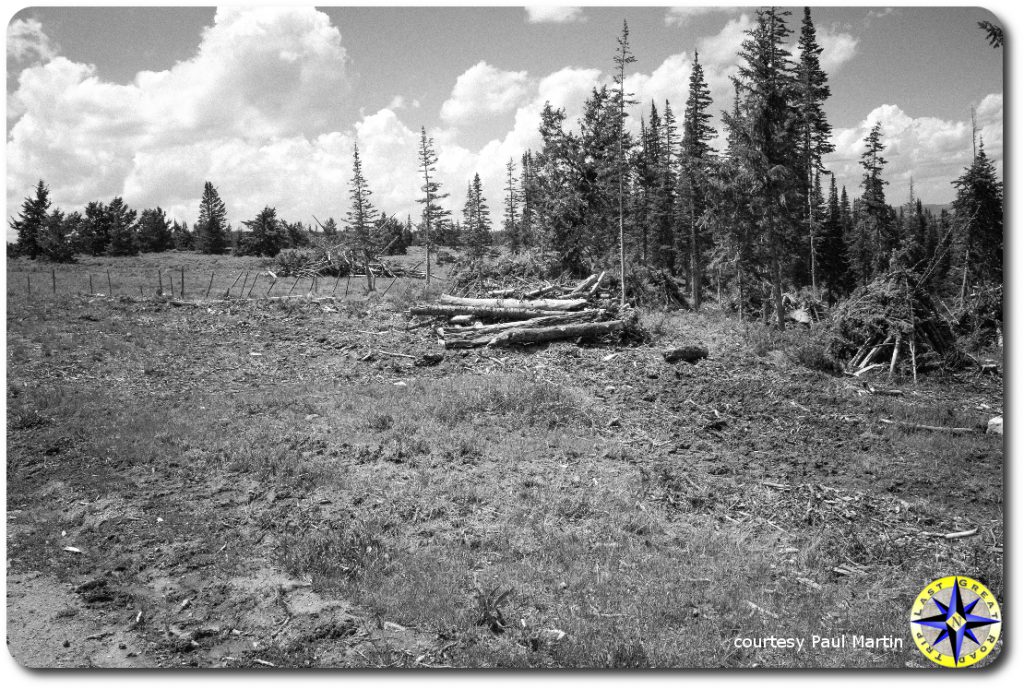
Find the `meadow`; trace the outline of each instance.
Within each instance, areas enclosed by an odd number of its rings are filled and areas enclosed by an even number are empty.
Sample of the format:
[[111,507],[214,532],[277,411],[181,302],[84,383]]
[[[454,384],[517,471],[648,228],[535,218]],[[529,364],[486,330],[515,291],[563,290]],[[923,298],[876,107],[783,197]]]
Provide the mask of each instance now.
[[[354,288],[340,301],[260,299],[271,278],[262,274],[249,300],[219,298],[241,272],[266,273],[261,260],[174,253],[127,259],[90,259],[56,270],[56,295],[49,264],[7,261],[8,626],[12,653],[24,665],[75,667],[493,667],[572,668],[927,667],[908,635],[909,604],[927,582],[950,573],[967,573],[1003,598],[1003,437],[984,434],[986,420],[1002,411],[1003,378],[968,369],[908,379],[856,379],[814,367],[818,327],[780,332],[741,322],[712,305],[699,312],[642,312],[652,343],[626,345],[557,344],[504,350],[443,351],[428,328],[412,328],[404,309],[424,297],[423,281],[402,279],[385,295]],[[743,648],[739,637],[853,635],[906,637],[903,649],[813,649]],[[711,356],[695,365],[665,363],[664,347],[704,343]],[[157,293],[165,275],[179,277],[185,268],[186,304]],[[880,421],[973,429],[951,435]]]

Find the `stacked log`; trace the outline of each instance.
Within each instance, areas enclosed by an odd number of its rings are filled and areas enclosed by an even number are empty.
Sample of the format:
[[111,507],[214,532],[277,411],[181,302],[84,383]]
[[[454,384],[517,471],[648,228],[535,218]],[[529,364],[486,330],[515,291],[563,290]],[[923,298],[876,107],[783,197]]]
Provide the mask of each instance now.
[[523,298],[510,298],[507,289],[487,298],[459,297],[443,294],[435,304],[414,306],[410,310],[410,315],[448,318],[448,322],[435,329],[446,348],[497,347],[564,340],[593,339],[620,332],[628,328],[628,319],[621,318],[616,305],[598,300],[599,288],[604,278],[604,273],[592,275],[577,285],[564,286],[550,285],[519,291]]

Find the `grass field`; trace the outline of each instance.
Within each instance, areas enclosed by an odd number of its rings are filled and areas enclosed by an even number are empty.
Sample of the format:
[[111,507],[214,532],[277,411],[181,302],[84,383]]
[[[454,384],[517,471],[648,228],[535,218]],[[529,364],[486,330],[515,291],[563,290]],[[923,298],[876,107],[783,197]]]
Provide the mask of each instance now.
[[[1003,458],[1001,437],[980,432],[1002,406],[1002,378],[967,371],[911,381],[876,379],[874,393],[858,381],[801,366],[813,332],[774,333],[715,312],[642,314],[656,340],[644,346],[579,346],[570,342],[515,350],[444,352],[427,328],[408,330],[405,309],[420,295],[422,281],[398,285],[384,298],[356,293],[336,304],[267,300],[178,306],[154,297],[157,268],[199,276],[261,270],[259,261],[176,254],[160,258],[100,259],[58,269],[58,284],[72,285],[109,271],[130,298],[49,292],[49,265],[9,261],[7,315],[8,597],[10,644],[16,658],[29,665],[180,667],[927,667],[908,635],[909,605],[926,582],[955,572],[981,580],[1003,599]],[[902,649],[758,649],[737,647],[737,637],[855,635],[904,638]],[[660,348],[698,341],[712,353],[698,365],[664,363]],[[954,435],[881,424],[880,418],[981,430]],[[418,365],[425,353],[444,353],[440,365]],[[946,540],[941,534],[973,530],[973,536]],[[32,297],[18,286],[31,273]]]

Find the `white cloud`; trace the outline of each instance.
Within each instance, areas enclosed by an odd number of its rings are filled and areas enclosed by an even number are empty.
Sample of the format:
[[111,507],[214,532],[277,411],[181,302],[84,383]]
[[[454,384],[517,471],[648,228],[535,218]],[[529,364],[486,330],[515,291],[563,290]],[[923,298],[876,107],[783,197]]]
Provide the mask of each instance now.
[[[823,48],[820,58],[820,63],[825,72],[831,74],[837,70],[856,55],[859,39],[848,33],[838,31],[833,28],[823,30],[819,29],[817,33],[818,44]],[[794,57],[799,57],[797,52]]]
[[51,41],[47,35],[43,32],[41,23],[37,19],[30,18],[25,20],[17,19],[11,22],[7,29],[7,56],[17,62],[24,62],[33,60],[48,61],[57,55],[59,49]]
[[246,199],[267,181],[268,192],[294,190],[296,199],[309,198],[300,182],[290,185],[279,170],[290,170],[301,156],[315,156],[311,144],[318,133],[332,129],[334,113],[348,95],[345,52],[338,31],[325,15],[312,9],[264,8],[249,10],[230,8],[218,10],[213,25],[205,30],[196,56],[162,72],[141,71],[130,85],[100,81],[93,66],[77,63],[60,56],[22,70],[8,102],[12,123],[8,137],[8,206],[13,207],[41,175],[47,181],[57,202],[70,207],[123,194],[130,203],[171,203],[163,199],[180,199],[183,207],[197,201],[204,178],[236,189]]
[[747,38],[746,32],[754,27],[755,23],[751,16],[745,13],[737,17],[729,20],[720,32],[714,36],[701,38],[696,42],[702,63],[714,67],[724,67],[734,65],[738,62],[738,54],[743,42]]
[[667,9],[664,21],[666,26],[684,26],[693,18],[710,14],[721,13],[731,13],[737,10],[733,7],[697,6],[683,6],[681,7],[671,7]]
[[543,5],[541,6],[529,6],[525,8],[527,15],[527,21],[530,23],[558,23],[585,22],[586,18],[581,7]]
[[497,69],[484,61],[480,61],[457,78],[450,97],[442,104],[441,117],[445,122],[453,125],[466,124],[484,116],[491,116],[511,112],[528,96],[529,79],[525,71],[514,72]]
[[[971,125],[969,121],[955,121],[926,116],[913,118],[896,105],[886,104],[873,109],[857,127],[835,129],[833,139],[836,149],[823,163],[837,175],[837,184],[845,184],[852,198],[858,196],[862,171],[859,161],[867,134],[876,122],[880,122],[885,149],[882,155],[887,161],[883,174],[890,183],[886,190],[887,200],[894,206],[904,202],[909,193],[909,180],[913,177],[916,195],[927,203],[943,203],[952,200],[955,194],[951,183],[971,161]],[[1001,177],[1003,156],[1002,145],[1002,94],[989,94],[979,105],[977,118],[981,136],[985,142],[986,152]]]

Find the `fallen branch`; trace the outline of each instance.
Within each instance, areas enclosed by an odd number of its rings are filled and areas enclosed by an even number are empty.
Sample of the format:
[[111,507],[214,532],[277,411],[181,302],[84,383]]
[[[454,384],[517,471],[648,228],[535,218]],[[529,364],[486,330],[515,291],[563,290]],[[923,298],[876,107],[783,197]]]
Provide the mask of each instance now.
[[881,418],[880,422],[887,425],[892,425],[913,430],[925,430],[938,432],[961,433],[972,433],[978,430],[974,428],[933,426],[921,424],[912,423]]

